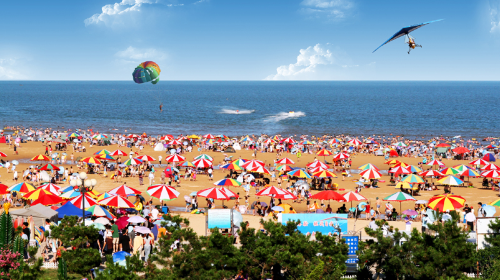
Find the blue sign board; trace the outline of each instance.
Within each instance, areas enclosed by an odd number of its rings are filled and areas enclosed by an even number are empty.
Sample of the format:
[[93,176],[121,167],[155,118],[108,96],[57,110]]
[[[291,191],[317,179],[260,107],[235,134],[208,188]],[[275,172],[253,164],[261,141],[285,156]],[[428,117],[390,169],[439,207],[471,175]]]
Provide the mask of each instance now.
[[209,209],[208,212],[208,228],[210,229],[215,228],[224,229],[231,228],[231,217],[232,219],[231,209]]
[[347,214],[329,214],[306,213],[302,214],[282,214],[282,223],[285,224],[289,221],[301,221],[298,225],[298,230],[302,233],[308,235],[315,235],[317,231],[325,235],[332,235],[338,233],[337,228],[339,227],[342,234],[347,234],[348,229],[348,225]]

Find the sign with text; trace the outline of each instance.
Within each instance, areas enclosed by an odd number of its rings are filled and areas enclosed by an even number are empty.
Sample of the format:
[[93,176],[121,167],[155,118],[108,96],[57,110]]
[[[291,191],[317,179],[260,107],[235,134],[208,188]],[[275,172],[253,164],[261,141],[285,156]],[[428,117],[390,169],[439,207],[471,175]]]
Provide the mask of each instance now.
[[285,224],[289,221],[301,221],[298,225],[298,230],[302,233],[308,235],[315,235],[316,232],[320,232],[325,235],[332,235],[338,232],[339,227],[342,234],[347,234],[348,229],[348,225],[347,214],[329,214],[305,213],[303,214],[282,214],[282,223]]
[[231,228],[231,220],[232,216],[231,209],[209,209],[208,212],[208,228],[210,229],[215,228],[224,229]]

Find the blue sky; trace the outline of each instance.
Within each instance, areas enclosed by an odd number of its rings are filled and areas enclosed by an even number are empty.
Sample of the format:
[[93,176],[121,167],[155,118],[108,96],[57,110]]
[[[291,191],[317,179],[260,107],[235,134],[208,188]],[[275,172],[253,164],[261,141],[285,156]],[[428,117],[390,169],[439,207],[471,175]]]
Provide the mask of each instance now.
[[[0,20],[2,27],[0,45],[0,80],[130,80],[133,69],[142,61],[153,60],[162,67],[161,80],[434,80],[500,80],[500,0],[468,1],[416,1],[306,0],[70,0],[27,0],[23,1],[4,1],[0,10]],[[424,46],[408,55],[403,39],[392,42],[372,54],[372,51],[402,27],[436,19],[445,20],[424,27],[412,33],[418,43]]]

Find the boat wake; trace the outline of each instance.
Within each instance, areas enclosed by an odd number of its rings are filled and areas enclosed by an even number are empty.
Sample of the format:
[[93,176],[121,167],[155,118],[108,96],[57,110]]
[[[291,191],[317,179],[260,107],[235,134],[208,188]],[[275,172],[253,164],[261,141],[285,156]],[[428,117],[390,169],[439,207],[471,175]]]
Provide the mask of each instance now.
[[254,110],[248,110],[244,109],[240,110],[234,109],[222,109],[220,113],[225,114],[251,114],[256,111]]
[[289,112],[281,112],[275,115],[273,115],[269,116],[264,119],[264,122],[277,122],[282,121],[288,119],[295,119],[297,118],[306,116],[307,115],[303,112],[299,111],[293,111]]

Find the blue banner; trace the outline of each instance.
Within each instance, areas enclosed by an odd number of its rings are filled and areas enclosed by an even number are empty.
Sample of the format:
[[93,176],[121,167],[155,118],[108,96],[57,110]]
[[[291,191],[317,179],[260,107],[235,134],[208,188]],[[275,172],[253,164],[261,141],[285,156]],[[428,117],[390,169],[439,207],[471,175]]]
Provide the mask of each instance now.
[[282,214],[282,223],[285,224],[289,221],[301,221],[298,225],[298,229],[301,233],[314,236],[316,232],[320,232],[325,235],[332,235],[338,233],[337,228],[340,228],[341,234],[347,234],[348,229],[348,225],[347,214],[322,214],[308,213],[306,214]]
[[224,229],[231,228],[231,220],[232,216],[231,213],[231,209],[209,209],[208,212],[208,228],[210,229],[215,228]]

